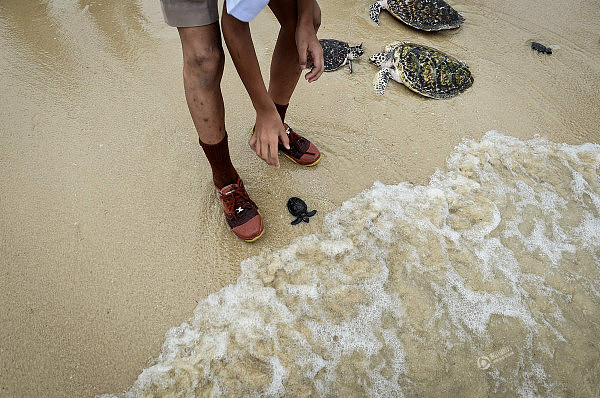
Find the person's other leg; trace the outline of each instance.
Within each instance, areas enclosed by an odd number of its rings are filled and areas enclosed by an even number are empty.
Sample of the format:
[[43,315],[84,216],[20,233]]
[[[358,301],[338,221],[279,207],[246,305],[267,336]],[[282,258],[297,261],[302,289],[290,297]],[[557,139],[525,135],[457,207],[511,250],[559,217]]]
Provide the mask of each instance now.
[[[313,166],[319,163],[321,156],[320,152],[312,142],[298,134],[285,123],[285,116],[289,103],[302,71],[300,67],[295,35],[298,16],[297,4],[288,0],[271,0],[269,6],[276,17],[281,26],[274,51],[271,66],[269,87],[268,91],[284,124],[289,141],[290,149],[285,149],[280,141],[279,150],[292,161],[305,166]],[[321,20],[321,11],[315,0],[313,21],[315,32],[319,28]]]
[[[287,0],[271,0],[269,6],[276,17],[281,26],[273,54],[270,72],[270,79],[268,92],[273,100],[282,119],[284,121],[288,104],[296,86],[302,71],[299,64],[297,47],[295,37],[298,14],[296,4]],[[315,0],[313,23],[316,31],[318,31],[321,21],[321,11]]]
[[202,146],[213,171],[213,178],[215,185],[219,188],[237,182],[238,176],[230,160],[224,120],[224,107],[220,84],[223,73],[224,61],[224,56],[218,22],[204,26],[178,28],[182,46],[184,62],[183,71],[184,86],[187,103]]

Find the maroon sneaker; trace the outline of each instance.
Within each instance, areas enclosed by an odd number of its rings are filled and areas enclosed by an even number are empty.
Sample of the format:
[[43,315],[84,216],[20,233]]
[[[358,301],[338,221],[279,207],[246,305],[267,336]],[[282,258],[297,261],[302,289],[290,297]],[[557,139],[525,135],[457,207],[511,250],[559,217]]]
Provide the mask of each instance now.
[[262,218],[255,203],[249,197],[244,187],[242,180],[238,177],[237,182],[226,186],[221,189],[217,188],[217,192],[222,204],[227,224],[235,235],[246,242],[253,242],[262,236],[264,229]]
[[287,158],[298,164],[305,166],[313,166],[319,163],[321,159],[321,154],[314,144],[307,139],[295,133],[291,127],[285,123],[284,124],[289,141],[290,148],[288,151],[280,142],[278,148]]

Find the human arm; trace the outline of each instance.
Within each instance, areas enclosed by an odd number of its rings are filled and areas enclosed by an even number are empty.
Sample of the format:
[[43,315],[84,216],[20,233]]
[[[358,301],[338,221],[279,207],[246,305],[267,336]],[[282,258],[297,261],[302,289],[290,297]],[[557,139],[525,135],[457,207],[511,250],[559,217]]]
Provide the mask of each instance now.
[[241,21],[227,13],[226,3],[223,8],[222,21],[222,28],[225,41],[237,71],[250,97],[256,112],[256,120],[255,129],[249,143],[252,149],[268,164],[279,168],[278,151],[278,141],[279,137],[285,147],[289,149],[289,141],[274,103],[267,91],[261,73],[250,32],[249,24]]
[[300,67],[306,70],[309,56],[312,60],[313,66],[311,71],[305,74],[305,79],[309,82],[315,81],[320,77],[324,70],[324,64],[322,48],[317,38],[314,23],[314,0],[297,0],[298,18],[296,26],[296,44],[298,52]]

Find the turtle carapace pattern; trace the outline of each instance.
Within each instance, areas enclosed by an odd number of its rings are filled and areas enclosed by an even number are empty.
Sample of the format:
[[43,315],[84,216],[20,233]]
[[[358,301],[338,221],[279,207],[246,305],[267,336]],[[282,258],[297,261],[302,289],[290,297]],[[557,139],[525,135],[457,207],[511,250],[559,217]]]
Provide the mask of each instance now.
[[317,211],[313,210],[309,212],[306,204],[303,200],[297,197],[291,197],[287,203],[287,207],[289,211],[296,219],[290,223],[291,225],[295,225],[303,221],[307,223],[309,222],[309,218],[315,215]]
[[459,13],[443,0],[379,0],[370,6],[370,18],[377,24],[379,24],[379,16],[381,9],[387,10],[396,18],[408,25],[417,29],[428,31],[435,31],[458,28],[465,19]]
[[324,71],[328,72],[336,70],[348,64],[349,66],[350,73],[352,73],[352,61],[364,54],[362,47],[362,43],[357,46],[351,46],[346,42],[333,39],[321,39],[319,41],[323,49],[324,63]]
[[467,64],[453,57],[438,50],[425,46],[408,42],[397,42],[386,46],[384,52],[370,56],[370,61],[377,65],[380,69],[375,79],[374,84],[376,92],[382,96],[390,78],[405,85],[412,90],[427,97],[439,99],[451,98],[471,87],[474,80],[470,72]]

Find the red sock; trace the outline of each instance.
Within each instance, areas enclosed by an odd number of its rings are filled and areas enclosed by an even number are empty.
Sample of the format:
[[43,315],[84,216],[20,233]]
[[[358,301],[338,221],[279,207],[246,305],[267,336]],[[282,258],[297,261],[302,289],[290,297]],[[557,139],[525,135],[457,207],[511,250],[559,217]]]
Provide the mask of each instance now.
[[283,122],[284,122],[287,109],[289,105],[290,104],[283,105],[275,104],[277,111],[279,114],[283,124]]
[[227,134],[226,132],[224,138],[219,142],[215,144],[209,144],[203,143],[199,138],[199,142],[203,149],[212,169],[214,185],[220,189],[227,185],[237,182],[238,175],[231,161],[229,153]]

